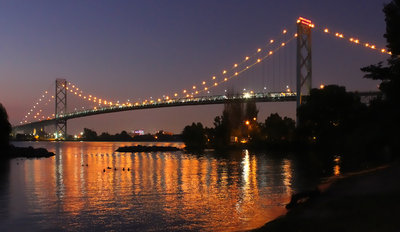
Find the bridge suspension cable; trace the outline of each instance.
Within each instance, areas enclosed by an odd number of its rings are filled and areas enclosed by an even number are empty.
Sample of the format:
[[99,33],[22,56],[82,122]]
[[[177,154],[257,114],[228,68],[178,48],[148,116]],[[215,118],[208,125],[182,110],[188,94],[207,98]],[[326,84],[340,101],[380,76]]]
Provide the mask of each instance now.
[[68,87],[67,85],[66,90],[70,92],[73,95],[83,100],[93,103],[97,103],[100,105],[107,105],[111,106],[117,102],[119,102],[120,101],[115,101],[108,99],[103,98],[90,94],[86,93],[74,83],[68,82]]
[[[297,33],[293,33],[289,38],[284,38],[284,40],[278,39],[270,39],[268,43],[264,47],[256,49],[252,55],[246,56],[239,62],[233,64],[231,68],[222,70],[219,75],[213,75],[208,81],[204,80],[200,84],[194,85],[190,88],[186,88],[182,90],[169,95],[163,95],[163,98],[158,98],[157,101],[168,100],[172,98],[182,97],[186,98],[190,98],[202,93],[209,93],[210,90],[219,86],[239,76],[243,73],[249,70],[263,61],[269,58],[281,49],[291,42],[297,37]],[[288,35],[288,29],[283,29],[281,35]]]
[[393,54],[385,48],[381,47],[379,47],[374,43],[362,40],[357,36],[345,36],[343,33],[335,31],[331,31],[328,27],[322,27],[317,29],[317,31],[335,38],[346,41],[353,45],[355,45],[366,48],[367,49],[372,50],[379,53],[391,55]]
[[20,124],[27,123],[31,122],[29,121],[32,120],[39,120],[46,119],[46,117],[40,115],[43,113],[43,107],[48,105],[54,98],[54,96],[52,96],[50,97],[49,91],[49,87],[47,90],[40,92],[42,93],[41,95],[32,106],[29,110],[23,117],[20,122]]

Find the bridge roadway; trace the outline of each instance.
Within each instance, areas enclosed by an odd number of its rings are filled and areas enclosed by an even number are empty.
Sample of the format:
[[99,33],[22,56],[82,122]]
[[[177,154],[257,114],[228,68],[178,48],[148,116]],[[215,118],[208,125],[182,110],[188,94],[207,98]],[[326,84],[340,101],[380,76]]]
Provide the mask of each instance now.
[[[296,93],[291,92],[289,93],[280,92],[278,93],[260,93],[236,95],[228,97],[226,95],[206,96],[187,98],[172,99],[168,100],[150,102],[142,104],[122,105],[107,106],[100,108],[87,110],[77,111],[58,116],[57,118],[48,119],[15,126],[13,126],[13,130],[16,131],[34,128],[38,128],[51,125],[58,121],[90,116],[94,115],[126,111],[158,108],[184,106],[199,105],[222,104],[233,101],[236,102],[242,102],[244,103],[248,101],[263,102],[289,102],[296,101]],[[377,96],[380,92],[356,92],[354,93],[361,97],[372,97]]]

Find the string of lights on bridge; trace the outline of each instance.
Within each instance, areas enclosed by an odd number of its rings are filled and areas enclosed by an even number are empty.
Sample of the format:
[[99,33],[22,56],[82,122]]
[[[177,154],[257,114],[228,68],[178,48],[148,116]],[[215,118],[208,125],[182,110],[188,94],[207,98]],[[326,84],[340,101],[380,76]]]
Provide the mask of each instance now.
[[[42,109],[45,105],[46,107],[54,98],[54,96],[52,96],[48,99],[47,99],[50,95],[48,90],[46,90],[42,92],[42,94],[29,110],[24,116],[20,122],[20,124],[31,122],[29,121],[32,120],[38,119],[37,120],[49,119],[51,117],[46,117],[42,115],[43,109]],[[41,109],[38,107],[42,107]],[[51,115],[54,116],[54,115],[55,114]]]
[[[279,41],[279,42],[275,39],[270,39],[266,45],[262,48],[255,49],[255,52],[251,55],[244,57],[242,61],[235,63],[228,69],[223,69],[220,73],[220,75],[212,75],[209,81],[204,80],[199,85],[194,85],[190,88],[186,88],[173,94],[174,98],[180,97],[191,98],[202,93],[209,93],[210,89],[215,88],[228,81],[234,78],[239,76],[246,71],[272,56],[279,50],[284,47],[289,43],[295,38],[297,37],[297,33],[294,33],[290,38],[284,41]],[[283,28],[282,35],[288,35],[288,30]],[[169,100],[172,98],[168,95],[163,95],[164,100]],[[163,100],[159,97],[156,101],[160,102]],[[275,48],[269,48],[274,45],[277,44]],[[261,55],[263,51],[266,55]],[[181,95],[178,93],[181,92]]]
[[68,85],[66,88],[67,92],[69,92],[77,97],[92,103],[96,103],[100,105],[107,105],[111,106],[114,104],[112,100],[103,98],[90,94],[88,94],[82,91],[76,84],[69,82],[68,81]]
[[346,40],[350,43],[353,44],[372,50],[374,50],[383,54],[393,55],[391,54],[393,53],[384,48],[378,48],[378,46],[374,43],[361,40],[357,37],[354,37],[346,36],[342,33],[338,32],[331,32],[331,30],[330,29],[325,27],[326,28],[321,28],[320,32],[321,31],[325,34],[330,35],[336,38]]
[[[68,92],[74,94],[74,95],[90,102],[97,103],[101,106],[126,106],[151,104],[156,102],[169,101],[175,98],[192,98],[196,95],[201,93],[208,92],[212,89],[238,76],[242,73],[256,65],[260,63],[274,54],[280,49],[284,47],[294,39],[298,34],[294,34],[293,36],[283,42],[279,42],[279,45],[275,48],[267,49],[274,44],[278,43],[276,39],[271,39],[264,48],[258,48],[253,54],[249,56],[245,56],[243,60],[240,62],[233,64],[230,69],[225,69],[221,71],[221,76],[215,75],[211,76],[211,84],[207,85],[207,81],[202,81],[200,85],[194,85],[190,88],[184,89],[182,91],[178,91],[183,93],[178,95],[178,92],[170,95],[162,95],[164,96],[159,98],[153,99],[152,97],[145,99],[140,102],[133,103],[129,101],[124,102],[108,100],[94,96],[95,95],[86,94],[75,84],[68,82],[68,86],[66,88]],[[268,51],[265,55],[254,59],[254,57],[259,56],[264,51]],[[283,28],[282,35],[286,35],[289,31]],[[246,65],[244,68],[239,68],[244,65]],[[254,60],[256,60],[253,63],[249,63]],[[189,90],[186,89],[191,89],[191,93]]]

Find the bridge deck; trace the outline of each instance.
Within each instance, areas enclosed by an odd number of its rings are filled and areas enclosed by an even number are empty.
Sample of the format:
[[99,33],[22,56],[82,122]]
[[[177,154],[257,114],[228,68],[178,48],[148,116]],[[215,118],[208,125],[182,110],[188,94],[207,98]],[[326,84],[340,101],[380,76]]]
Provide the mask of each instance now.
[[[158,102],[157,101],[144,104],[138,104],[113,106],[109,106],[101,108],[88,110],[78,111],[65,114],[58,117],[46,120],[38,121],[16,126],[13,127],[13,130],[22,130],[28,128],[51,125],[60,120],[66,120],[94,115],[118,112],[136,110],[170,107],[186,106],[201,105],[222,104],[233,101],[240,102],[254,101],[257,102],[287,102],[296,101],[296,93],[256,93],[254,94],[237,95],[228,97],[224,95],[195,97],[193,98],[186,98],[174,99]],[[377,96],[379,92],[354,92],[359,96],[366,97]]]

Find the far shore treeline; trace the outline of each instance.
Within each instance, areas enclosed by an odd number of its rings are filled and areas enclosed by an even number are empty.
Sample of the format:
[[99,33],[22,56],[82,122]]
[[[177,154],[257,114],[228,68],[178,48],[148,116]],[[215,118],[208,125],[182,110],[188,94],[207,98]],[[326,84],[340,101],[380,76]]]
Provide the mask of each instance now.
[[86,128],[85,127],[81,138],[77,139],[70,137],[69,140],[92,141],[130,141],[157,142],[155,141],[162,142],[168,142],[181,141],[181,136],[166,132],[162,130],[158,131],[157,133],[153,134],[136,135],[132,136],[125,131],[112,135],[106,132],[102,132],[99,136],[96,131]]

